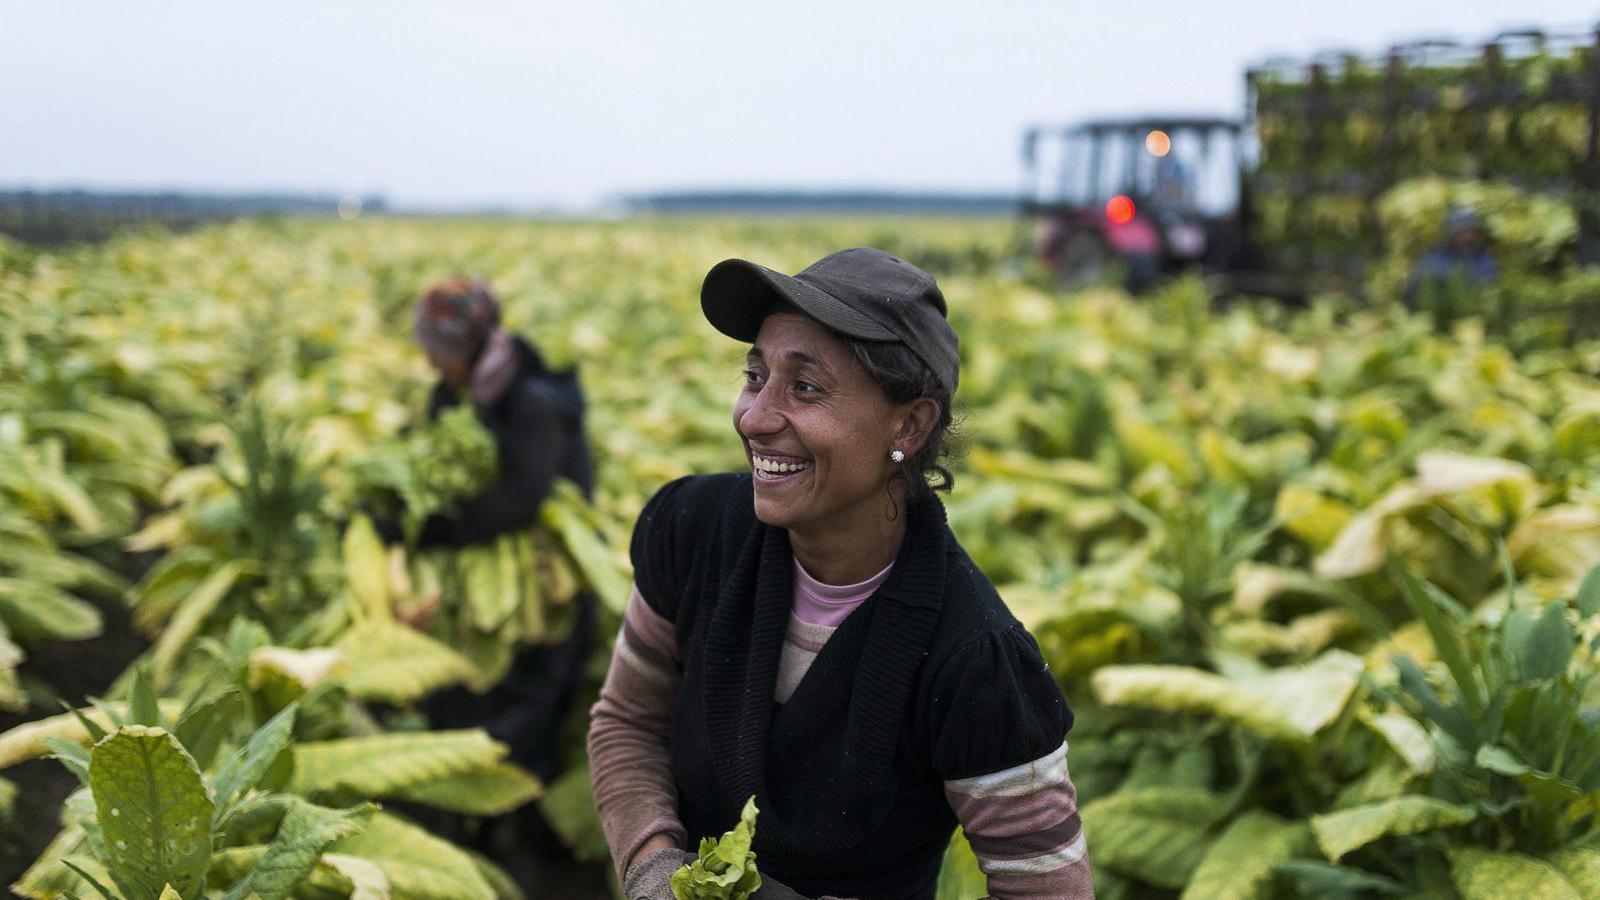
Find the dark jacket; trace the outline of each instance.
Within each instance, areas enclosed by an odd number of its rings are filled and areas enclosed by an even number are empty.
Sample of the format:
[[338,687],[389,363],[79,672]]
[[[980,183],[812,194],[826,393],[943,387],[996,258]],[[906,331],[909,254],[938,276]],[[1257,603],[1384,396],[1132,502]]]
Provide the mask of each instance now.
[[[1495,281],[1499,274],[1497,262],[1486,248],[1478,248],[1475,252],[1464,253],[1446,245],[1430,249],[1414,266],[1403,293],[1404,306],[1412,310],[1436,307],[1453,299],[1470,300],[1474,292]],[[1465,293],[1464,297],[1454,298],[1450,295]]]
[[[591,462],[583,427],[584,399],[574,371],[552,371],[526,341],[513,337],[518,369],[504,391],[489,403],[475,407],[480,420],[496,439],[501,472],[497,481],[479,495],[460,503],[452,516],[434,515],[423,524],[418,546],[476,544],[531,525],[558,476],[572,480],[587,496],[592,488]],[[548,781],[562,773],[559,731],[581,680],[595,627],[596,600],[587,592],[578,598],[579,614],[570,632],[556,644],[520,647],[505,678],[482,695],[457,686],[426,697],[423,707],[434,728],[483,727],[490,736],[508,745],[511,759]],[[457,393],[441,382],[430,397],[429,417],[461,401]]]
[[636,584],[650,608],[674,623],[683,678],[670,729],[670,752],[690,848],[733,827],[745,800],[754,794],[760,813],[754,844],[762,871],[807,896],[829,895],[878,900],[923,900],[933,898],[941,859],[957,821],[944,795],[944,781],[1001,771],[1036,759],[1058,748],[1073,718],[1035,643],[952,536],[939,500],[930,498],[909,509],[907,537],[887,580],[836,629],[786,704],[774,703],[774,688],[793,597],[793,565],[787,530],[763,525],[753,514],[753,486],[748,473],[683,478],[661,489],[641,513],[631,547]]
[[[425,522],[418,541],[420,546],[473,544],[484,542],[504,533],[526,527],[535,520],[540,504],[549,494],[557,477],[566,477],[588,495],[592,488],[592,464],[584,432],[584,395],[573,370],[551,370],[535,350],[520,337],[513,337],[518,370],[503,392],[488,404],[476,406],[479,419],[495,438],[499,453],[500,472],[498,480],[481,494],[460,503],[452,515],[434,515]],[[462,401],[458,393],[440,381],[431,393],[428,411],[431,418]]]

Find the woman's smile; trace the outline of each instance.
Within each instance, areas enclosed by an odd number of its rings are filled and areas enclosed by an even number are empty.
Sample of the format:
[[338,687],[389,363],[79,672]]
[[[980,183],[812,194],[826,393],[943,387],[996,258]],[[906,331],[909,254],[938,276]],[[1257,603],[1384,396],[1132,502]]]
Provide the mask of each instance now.
[[811,461],[789,456],[766,454],[751,450],[751,465],[758,483],[771,484],[787,483],[811,469],[813,465]]

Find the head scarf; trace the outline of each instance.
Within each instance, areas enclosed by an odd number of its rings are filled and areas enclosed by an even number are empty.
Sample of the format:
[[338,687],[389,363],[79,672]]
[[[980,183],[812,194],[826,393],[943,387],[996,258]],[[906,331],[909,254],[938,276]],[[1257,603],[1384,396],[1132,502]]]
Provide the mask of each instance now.
[[472,360],[477,357],[500,324],[500,303],[484,281],[456,276],[437,283],[427,292],[417,306],[414,319],[414,331],[417,342],[430,352]]
[[499,301],[484,282],[457,276],[438,283],[427,292],[417,307],[414,328],[417,340],[426,349],[437,354],[457,357],[473,363],[468,388],[474,401],[481,405],[489,404],[502,393],[515,376],[517,365],[515,345],[509,334],[499,327],[500,315]]

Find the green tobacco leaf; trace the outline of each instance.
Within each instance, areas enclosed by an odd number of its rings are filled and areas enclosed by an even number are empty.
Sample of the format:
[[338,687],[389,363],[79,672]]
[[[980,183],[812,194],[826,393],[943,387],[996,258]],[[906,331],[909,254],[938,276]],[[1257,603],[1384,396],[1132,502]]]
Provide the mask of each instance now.
[[[130,710],[127,704],[117,704],[109,703],[100,697],[90,696],[87,699],[90,705],[106,720],[111,723],[108,727],[113,729],[129,723],[127,720]],[[128,672],[119,678],[119,683],[126,685]],[[112,688],[113,692],[120,691],[119,685],[114,684]]]
[[510,536],[503,536],[492,544],[467,547],[458,551],[454,563],[460,574],[466,609],[474,628],[482,632],[495,632],[516,610],[519,598],[516,567],[502,566],[502,549],[509,551]]
[[1398,675],[1400,689],[1412,698],[1422,710],[1423,720],[1439,727],[1461,744],[1470,745],[1478,741],[1478,721],[1468,714],[1458,705],[1445,703],[1435,690],[1426,675],[1409,656],[1396,656],[1392,661]]
[[1424,727],[1411,717],[1395,713],[1385,713],[1366,718],[1366,724],[1384,739],[1394,752],[1403,759],[1412,773],[1418,775],[1425,775],[1432,771],[1435,755],[1432,741]]
[[175,729],[175,735],[194,758],[203,771],[210,769],[222,744],[245,710],[244,697],[235,689],[230,687],[219,695],[191,710],[181,718]]
[[142,666],[136,669],[130,699],[128,723],[156,727],[163,727],[158,706],[158,699],[146,675],[145,670]]
[[549,785],[539,803],[541,813],[565,846],[580,860],[604,860],[609,850],[593,798],[590,774],[587,764],[583,763],[571,768]]
[[[387,877],[379,866],[372,861],[335,853],[324,853],[322,857],[323,862],[350,880],[352,888],[347,900],[391,900],[391,888]],[[501,900],[511,897],[515,900],[521,900],[520,896],[514,892],[502,895]]]
[[219,822],[233,812],[242,796],[261,781],[291,742],[297,707],[291,706],[281,711],[252,734],[244,746],[235,751],[223,764],[214,778],[217,814]]
[[87,786],[90,760],[90,752],[87,747],[61,738],[47,737],[44,742],[51,752],[52,757],[60,762],[76,775],[82,785]]
[[16,894],[36,900],[53,900],[64,891],[71,890],[82,893],[92,890],[92,886],[63,863],[68,858],[103,883],[111,879],[99,861],[93,857],[83,829],[75,823],[69,823],[62,829],[11,887]]
[[108,860],[103,830],[100,825],[94,797],[91,788],[85,787],[75,791],[67,797],[63,804],[62,813],[62,820],[76,825],[82,832],[85,848],[98,860]]
[[52,500],[60,511],[81,530],[87,534],[98,535],[105,530],[104,521],[92,500],[83,488],[63,473],[40,466],[31,468],[29,475],[35,486]]
[[1576,596],[1579,611],[1586,618],[1600,614],[1600,565],[1589,572],[1581,584]]
[[1335,649],[1302,666],[1287,667],[1251,677],[1229,678],[1195,668],[1158,665],[1110,666],[1097,671],[1092,678],[1093,689],[1104,704],[1217,715],[1265,737],[1280,741],[1305,742],[1340,716],[1359,682],[1363,666],[1360,658]]
[[189,547],[176,550],[162,557],[129,592],[128,601],[133,608],[133,624],[141,631],[152,632],[161,626],[177,607],[206,577],[216,564],[215,552],[199,547]]
[[750,849],[754,836],[758,812],[752,796],[743,807],[740,819],[734,828],[715,840],[707,838],[702,840],[697,858],[673,873],[670,886],[676,900],[747,900],[761,885],[761,879],[757,871],[755,855]]
[[103,625],[101,614],[96,607],[54,586],[20,579],[0,577],[0,622],[13,637],[26,643],[50,640],[82,640],[100,635]]
[[0,523],[0,567],[8,567],[25,579],[60,587],[79,587],[109,598],[119,597],[127,586],[121,577],[93,560],[62,551],[46,536],[41,535],[39,540],[34,540],[28,535],[16,535]]
[[21,662],[22,656],[20,649],[0,636],[0,708],[15,713],[24,713],[30,704],[30,699],[15,666]]
[[1393,880],[1357,869],[1310,860],[1299,859],[1278,864],[1275,868],[1279,875],[1292,881],[1300,888],[1300,897],[1365,896],[1402,893],[1403,886]]
[[1200,864],[1212,840],[1210,828],[1227,810],[1223,798],[1208,791],[1171,788],[1151,788],[1122,791],[1087,803],[1080,811],[1093,863],[1157,886],[1177,890],[1183,888]]
[[1472,847],[1464,847],[1449,851],[1451,879],[1464,900],[1505,900],[1510,897],[1519,900],[1584,900],[1585,896],[1561,871],[1548,863],[1529,856],[1509,853],[1499,853]]
[[390,733],[297,744],[294,749],[295,767],[291,789],[296,793],[311,795],[330,794],[368,799],[396,796],[413,789],[425,790],[427,783],[496,768],[504,758],[507,749],[479,729],[451,731]]
[[156,686],[165,687],[179,658],[243,573],[242,564],[235,562],[225,562],[214,569],[181,603],[163,629],[152,650],[152,664],[151,677]]
[[[269,845],[252,844],[226,848],[215,853],[207,875],[208,888],[215,889],[231,885],[236,886],[247,879],[252,871],[268,854]],[[326,853],[294,887],[292,895],[298,900],[350,900],[355,889],[353,881],[338,868],[328,863]],[[386,894],[373,900],[388,900]],[[214,895],[220,900],[221,893]]]
[[409,703],[437,689],[468,681],[475,674],[471,663],[453,649],[402,624],[386,620],[374,620],[351,627],[334,647],[343,653],[348,665],[343,681],[352,698],[380,700],[396,704]]
[[582,573],[589,586],[608,608],[619,615],[624,611],[631,587],[626,574],[609,561],[606,548],[595,531],[588,526],[580,512],[572,506],[584,502],[565,482],[541,507],[541,519],[557,536]]
[[343,653],[325,647],[302,650],[276,646],[263,646],[250,651],[248,662],[248,677],[251,690],[261,689],[269,680],[278,682],[278,689],[292,693],[297,697],[342,674],[344,663]]
[[1384,836],[1417,834],[1434,829],[1464,824],[1477,818],[1474,807],[1453,804],[1427,796],[1408,795],[1314,817],[1310,823],[1318,845],[1329,860],[1335,862],[1348,853]]
[[[87,884],[104,900],[118,900],[115,895],[104,883],[101,879],[70,859],[64,857],[60,863],[70,870]],[[170,891],[170,885],[166,890]]]
[[1555,678],[1565,672],[1575,646],[1575,635],[1566,618],[1565,603],[1549,603],[1518,646],[1511,648],[1516,655],[1519,676],[1525,680],[1539,680]]
[[225,900],[241,900],[252,892],[261,900],[283,900],[310,874],[327,846],[339,839],[359,833],[376,811],[376,807],[369,804],[349,809],[331,809],[315,805],[296,797],[291,799],[273,841],[245,878],[235,884],[225,896]]
[[329,853],[365,860],[375,865],[387,878],[393,900],[496,900],[494,891],[464,851],[391,814],[378,812],[360,833],[337,841],[329,849]]
[[490,766],[436,778],[404,788],[388,796],[467,815],[492,816],[504,814],[540,797],[544,791],[540,780],[510,762],[499,762]]
[[195,764],[173,736],[161,729],[128,724],[93,747],[89,781],[104,838],[112,878],[128,900],[155,900],[169,883],[182,894],[197,896],[209,861],[212,803]]
[[483,854],[469,849],[465,851],[473,862],[479,873],[494,891],[499,900],[527,900],[525,895],[511,875]]
[[981,870],[976,858],[962,830],[958,827],[943,857],[935,900],[983,900],[989,896],[987,878]]
[[[43,867],[36,864],[30,867],[24,877],[10,886],[12,894],[32,900],[81,900],[86,896],[92,896],[93,886],[78,875],[61,860],[57,859]],[[77,857],[75,863],[85,865],[93,864],[93,860],[87,857]]]
[[1600,897],[1600,848],[1591,845],[1570,847],[1559,850],[1549,855],[1545,860],[1570,881],[1582,896],[1591,898]]
[[355,515],[346,528],[342,541],[341,557],[346,578],[359,617],[380,620],[390,619],[386,551],[369,518],[364,515]]
[[1304,823],[1292,822],[1258,810],[1248,812],[1233,822],[1211,845],[1182,893],[1183,900],[1267,900],[1275,895],[1273,890],[1274,866],[1292,859],[1300,847],[1308,843]]
[[1480,747],[1473,759],[1477,766],[1502,774],[1514,777],[1528,774],[1533,769],[1512,752],[1496,745],[1487,744]]
[[1437,589],[1418,578],[1402,564],[1396,561],[1390,564],[1390,572],[1400,584],[1407,603],[1429,633],[1439,657],[1450,671],[1469,710],[1476,714],[1481,712],[1484,703],[1477,672],[1468,655],[1462,636],[1462,628],[1447,616],[1448,605],[1442,604],[1436,596]]

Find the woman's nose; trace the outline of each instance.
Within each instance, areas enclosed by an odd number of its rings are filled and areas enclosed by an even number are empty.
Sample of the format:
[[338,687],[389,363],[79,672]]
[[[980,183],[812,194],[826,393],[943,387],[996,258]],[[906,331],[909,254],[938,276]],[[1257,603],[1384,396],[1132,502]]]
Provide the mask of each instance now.
[[750,396],[739,417],[739,429],[745,435],[769,435],[783,428],[783,420],[771,401],[768,387],[764,387],[758,392]]

